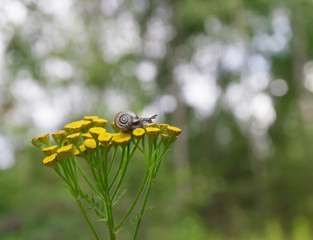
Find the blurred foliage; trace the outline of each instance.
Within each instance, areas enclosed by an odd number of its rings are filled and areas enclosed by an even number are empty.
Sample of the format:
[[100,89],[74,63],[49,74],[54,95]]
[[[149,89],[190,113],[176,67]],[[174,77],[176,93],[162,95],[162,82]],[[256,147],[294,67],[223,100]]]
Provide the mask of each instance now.
[[[123,109],[111,109],[125,98],[128,107],[139,113],[165,93],[174,96],[177,102],[176,110],[163,113],[164,121],[180,126],[183,130],[187,144],[177,143],[161,167],[159,179],[153,187],[149,206],[156,206],[143,222],[141,239],[151,240],[246,239],[312,239],[313,205],[313,159],[312,94],[305,86],[303,68],[313,55],[312,1],[280,0],[227,1],[205,0],[160,1],[156,0],[128,1],[117,1],[117,9],[109,13],[103,10],[106,0],[96,1],[76,0],[71,6],[71,10],[76,14],[69,24],[74,31],[68,33],[63,26],[68,22],[57,21],[47,9],[43,10],[43,1],[18,1],[28,10],[25,24],[8,23],[0,28],[7,37],[4,47],[4,64],[0,94],[0,134],[7,137],[16,144],[15,166],[0,171],[0,239],[7,240],[34,239],[90,239],[90,233],[75,204],[57,176],[41,164],[42,154],[37,154],[30,144],[31,134],[37,134],[39,130],[32,122],[31,113],[27,113],[25,122],[11,121],[12,111],[21,100],[12,93],[20,73],[26,71],[31,79],[51,91],[82,83],[85,89],[92,91],[89,96],[80,95],[86,105],[73,106],[66,116],[69,120],[77,119],[84,114],[98,115],[112,120],[115,113]],[[208,37],[210,42],[221,44],[235,44],[238,39],[246,44],[249,54],[263,56],[269,63],[271,80],[279,78],[285,80],[289,90],[284,96],[274,96],[267,87],[263,92],[271,97],[276,118],[262,136],[269,146],[264,150],[252,131],[254,119],[243,121],[219,99],[214,110],[209,116],[199,117],[196,107],[185,101],[179,82],[174,81],[177,64],[191,61],[203,36]],[[128,51],[113,60],[105,57],[107,49],[103,50],[103,29],[110,28],[119,14],[130,12],[139,32],[139,47]],[[273,34],[272,17],[277,9],[285,12],[290,22],[291,38],[284,51],[268,51],[254,47],[258,32]],[[172,31],[164,42],[166,52],[157,56],[147,52],[146,42],[151,37],[148,33],[152,19],[164,19]],[[217,68],[217,84],[220,88],[221,94],[225,94],[230,84],[239,83],[246,70],[249,60],[245,59],[245,66],[239,71],[231,71],[223,68],[219,62]],[[71,76],[60,80],[44,73],[44,61],[53,57],[64,60],[71,64],[73,71]],[[155,83],[139,81],[135,73],[137,65],[143,61],[151,61],[157,68]],[[187,149],[189,177],[177,171],[174,163],[177,153]],[[142,159],[130,169],[128,191],[135,194],[142,170],[139,165]],[[180,180],[186,178],[192,190],[182,189],[183,195],[179,194]],[[120,239],[130,239],[131,227],[121,232]],[[114,90],[109,102],[105,102],[110,91]],[[40,55],[36,53],[36,48],[41,49]],[[212,18],[217,25],[211,24]]]

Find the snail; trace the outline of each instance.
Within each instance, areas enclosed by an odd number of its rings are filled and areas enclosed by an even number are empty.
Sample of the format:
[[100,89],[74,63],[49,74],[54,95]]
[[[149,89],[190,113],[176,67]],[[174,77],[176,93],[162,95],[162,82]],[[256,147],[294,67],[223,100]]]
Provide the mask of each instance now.
[[116,127],[122,131],[125,132],[132,131],[137,128],[142,128],[144,124],[152,123],[152,119],[155,119],[157,116],[157,114],[156,114],[149,118],[139,118],[137,114],[135,112],[127,110],[128,111],[122,111],[118,113],[115,117],[114,122]]

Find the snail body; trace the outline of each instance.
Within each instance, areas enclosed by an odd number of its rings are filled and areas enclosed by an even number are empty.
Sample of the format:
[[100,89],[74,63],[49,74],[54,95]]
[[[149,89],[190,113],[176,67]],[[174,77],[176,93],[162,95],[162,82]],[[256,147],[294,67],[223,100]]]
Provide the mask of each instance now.
[[152,123],[152,119],[155,119],[157,115],[158,114],[156,114],[149,118],[140,118],[136,113],[132,111],[126,110],[127,111],[122,111],[118,113],[115,117],[114,122],[116,127],[120,129],[121,131],[126,132],[132,131],[137,128],[142,128],[144,124]]

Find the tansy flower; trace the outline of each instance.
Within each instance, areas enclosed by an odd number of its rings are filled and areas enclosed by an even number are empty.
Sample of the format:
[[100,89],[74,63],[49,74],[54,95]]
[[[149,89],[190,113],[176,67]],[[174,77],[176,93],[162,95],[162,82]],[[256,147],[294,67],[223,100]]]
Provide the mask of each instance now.
[[167,127],[170,125],[166,124],[161,124],[163,123],[159,124],[159,127],[161,131],[161,133],[167,133]]
[[77,145],[79,141],[80,137],[80,133],[73,133],[75,134],[68,135],[66,138],[68,143],[72,143],[73,145]]
[[87,150],[84,144],[79,146],[80,151],[77,149],[75,150],[74,155],[78,157],[84,157],[81,155],[81,151],[83,154],[86,154]]
[[63,148],[58,149],[56,153],[57,155],[57,160],[61,162],[67,160],[71,155],[73,151],[73,145],[71,144],[67,145],[62,147]]
[[77,133],[81,131],[82,127],[83,126],[81,121],[78,121],[74,122],[67,124],[64,128],[66,132],[70,134],[75,133]]
[[89,139],[93,139],[92,135],[89,133],[84,133],[83,132],[82,137],[84,140]]
[[84,120],[94,121],[92,120],[97,119],[100,117],[96,116],[84,116]]
[[110,133],[101,133],[98,138],[99,142],[101,142],[103,144],[108,144],[112,138],[112,134]]
[[145,133],[145,130],[142,128],[136,128],[132,133],[135,138],[137,139],[141,139]]
[[182,130],[176,127],[172,126],[168,126],[167,129],[169,135],[174,136],[178,136],[181,132]]
[[45,158],[44,157],[43,163],[45,166],[54,167],[57,161],[57,154],[55,153],[53,154],[52,155]]
[[66,132],[64,130],[60,130],[56,132],[51,134],[52,138],[54,139],[56,143],[60,145],[64,140],[66,136]]
[[49,139],[50,139],[50,135],[48,134],[44,134],[42,135],[38,135],[34,137],[31,141],[31,142],[34,146],[41,147],[42,147],[42,145],[50,146]]
[[159,128],[151,127],[147,127],[146,129],[146,133],[150,139],[156,139],[158,136],[160,132],[160,129]]
[[80,121],[82,125],[82,132],[87,132],[88,130],[92,125],[92,121],[88,120],[82,120]]
[[56,146],[58,145],[52,145],[54,146],[50,146],[46,148],[45,148],[42,150],[45,155],[49,156],[55,153],[56,153],[58,147]]
[[88,152],[92,152],[96,150],[97,144],[96,146],[96,141],[93,139],[86,139],[84,143],[85,146]]
[[167,134],[161,134],[161,140],[164,145],[166,145],[168,143],[169,139],[169,135]]
[[127,133],[117,133],[119,134],[114,134],[112,138],[113,146],[118,147],[116,146],[121,146],[123,148],[128,144],[131,139],[131,134]]
[[95,127],[103,127],[104,128],[108,122],[106,119],[98,118],[92,120],[94,124]]
[[106,130],[104,128],[98,127],[94,127],[89,130],[89,131],[92,136],[95,140],[97,140],[99,135],[102,133],[106,133]]
[[156,123],[147,123],[146,125],[145,123],[143,127],[146,129],[148,127],[158,127],[158,124]]

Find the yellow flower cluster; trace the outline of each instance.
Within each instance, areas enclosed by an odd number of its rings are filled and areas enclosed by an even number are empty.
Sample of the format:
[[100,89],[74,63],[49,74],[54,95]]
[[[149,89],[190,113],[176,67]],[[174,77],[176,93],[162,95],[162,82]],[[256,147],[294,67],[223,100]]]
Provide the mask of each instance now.
[[60,130],[51,134],[52,137],[56,144],[57,145],[50,145],[50,135],[48,134],[38,135],[30,141],[33,145],[41,148],[43,152],[47,157],[43,160],[43,164],[47,166],[54,167],[56,163],[60,162],[61,163],[65,161],[73,155],[85,158],[88,154],[92,154],[99,147],[101,151],[105,151],[108,152],[112,146],[125,148],[130,143],[132,138],[138,141],[140,141],[146,134],[149,140],[156,140],[160,136],[161,141],[165,145],[170,141],[172,142],[176,140],[178,135],[181,133],[181,129],[167,124],[161,124],[153,123],[147,124],[142,128],[138,128],[129,133],[120,132],[112,122],[111,125],[115,133],[108,133],[104,127],[107,125],[108,121],[97,116],[85,116],[83,120],[75,121],[65,125],[64,130]]

